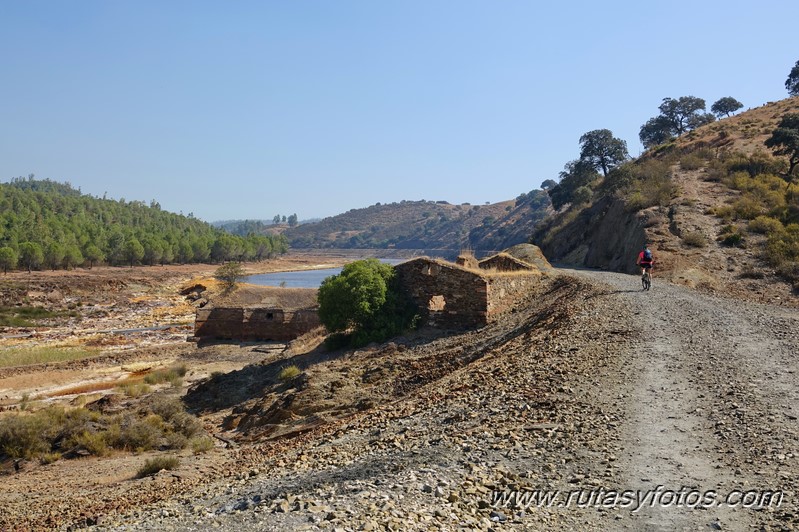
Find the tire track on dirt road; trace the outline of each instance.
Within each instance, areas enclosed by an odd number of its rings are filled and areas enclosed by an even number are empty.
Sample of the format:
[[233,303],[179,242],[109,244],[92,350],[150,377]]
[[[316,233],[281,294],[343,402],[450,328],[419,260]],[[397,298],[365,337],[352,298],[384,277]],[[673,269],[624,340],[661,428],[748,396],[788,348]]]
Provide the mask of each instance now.
[[[613,528],[644,530],[745,530],[754,526],[779,527],[797,524],[795,501],[798,439],[794,429],[799,397],[797,391],[798,313],[783,308],[714,297],[656,280],[650,293],[635,289],[639,280],[634,276],[602,272],[576,271],[572,274],[610,285],[607,295],[630,307],[635,318],[631,328],[640,332],[624,365],[626,389],[619,392],[626,397],[619,444],[621,489],[646,490],[697,491],[705,498],[707,490],[716,491],[718,505],[687,504],[677,507],[669,493],[634,513]],[[724,504],[724,498],[735,490],[784,490],[783,505],[758,511]],[[683,502],[695,501],[692,495]]]

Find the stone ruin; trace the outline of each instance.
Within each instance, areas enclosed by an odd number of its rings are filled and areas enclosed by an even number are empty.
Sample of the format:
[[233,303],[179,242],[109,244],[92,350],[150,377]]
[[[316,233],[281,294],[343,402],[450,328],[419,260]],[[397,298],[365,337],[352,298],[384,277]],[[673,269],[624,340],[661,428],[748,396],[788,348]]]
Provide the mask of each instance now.
[[[416,258],[395,266],[400,283],[418,306],[428,326],[446,329],[456,329],[480,327],[496,320],[523,298],[541,287],[543,278],[552,268],[535,245],[524,244],[480,261],[465,261],[461,264],[425,257]],[[250,285],[232,297],[197,309],[194,337],[237,340],[263,340],[286,341],[293,339],[320,326],[317,309],[316,289],[294,289],[270,287],[255,287]]]
[[395,266],[401,284],[419,307],[429,326],[454,329],[480,327],[494,321],[511,308],[523,297],[538,289],[545,274],[537,267],[504,252],[479,262],[479,268],[473,268],[432,258],[422,257]]
[[247,285],[228,297],[224,297],[201,308],[197,309],[195,323],[195,337],[201,339],[212,339],[246,341],[290,341],[320,326],[316,298],[317,289],[262,287]]

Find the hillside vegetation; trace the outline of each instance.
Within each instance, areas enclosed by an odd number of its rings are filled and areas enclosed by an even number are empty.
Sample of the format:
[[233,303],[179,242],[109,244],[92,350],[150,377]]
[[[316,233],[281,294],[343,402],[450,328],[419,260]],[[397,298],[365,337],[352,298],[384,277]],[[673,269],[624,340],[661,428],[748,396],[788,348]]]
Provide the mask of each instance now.
[[383,248],[416,249],[454,253],[467,247],[480,254],[501,250],[526,241],[536,224],[547,216],[551,210],[549,198],[543,190],[534,190],[527,194],[522,194],[514,200],[485,205],[453,204],[443,201],[406,201],[388,204],[376,204],[366,208],[354,209],[339,215],[287,229],[284,233],[292,247],[305,248]]
[[0,269],[56,269],[103,263],[114,265],[189,263],[197,262],[234,260],[259,260],[287,251],[288,247],[284,237],[262,235],[242,237],[228,234],[194,217],[165,212],[155,200],[149,206],[139,201],[101,199],[83,194],[69,185],[46,180],[36,180],[31,176],[0,184]]
[[605,176],[596,175],[586,188],[588,194],[583,200],[563,204],[555,215],[539,225],[532,238],[551,260],[633,273],[636,255],[645,241],[654,247],[659,272],[685,284],[752,289],[759,280],[786,281],[799,286],[799,187],[789,171],[789,157],[776,154],[765,145],[785,116],[799,112],[799,98],[791,98],[703,125],[677,138],[652,147],[640,158],[620,165]]

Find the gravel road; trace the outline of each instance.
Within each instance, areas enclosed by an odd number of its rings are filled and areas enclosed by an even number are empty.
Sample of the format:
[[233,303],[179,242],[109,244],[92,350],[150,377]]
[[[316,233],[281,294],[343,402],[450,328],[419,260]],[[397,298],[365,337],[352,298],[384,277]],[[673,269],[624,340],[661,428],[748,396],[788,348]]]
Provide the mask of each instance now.
[[[397,399],[299,438],[278,443],[244,446],[226,452],[226,473],[216,480],[181,492],[164,502],[122,515],[97,515],[86,521],[99,530],[557,530],[792,530],[799,526],[797,449],[799,312],[775,305],[762,305],[710,296],[655,280],[651,291],[642,293],[635,275],[565,270],[559,280],[497,325],[406,347],[433,372],[445,364],[453,370]],[[711,504],[710,489],[721,502],[727,494],[755,490],[782,491],[782,504],[758,509]],[[534,504],[523,497],[498,499],[499,494],[534,493],[538,490],[560,490],[553,505]],[[648,489],[658,494],[641,502]]]

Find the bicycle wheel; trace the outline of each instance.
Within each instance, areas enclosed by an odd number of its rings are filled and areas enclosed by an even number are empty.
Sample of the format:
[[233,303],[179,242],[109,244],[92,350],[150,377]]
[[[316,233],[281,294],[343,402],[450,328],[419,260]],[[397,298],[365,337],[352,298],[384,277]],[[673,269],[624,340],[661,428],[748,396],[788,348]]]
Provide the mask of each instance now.
[[645,275],[643,282],[644,288],[644,290],[649,290],[651,286],[651,277],[648,271]]

